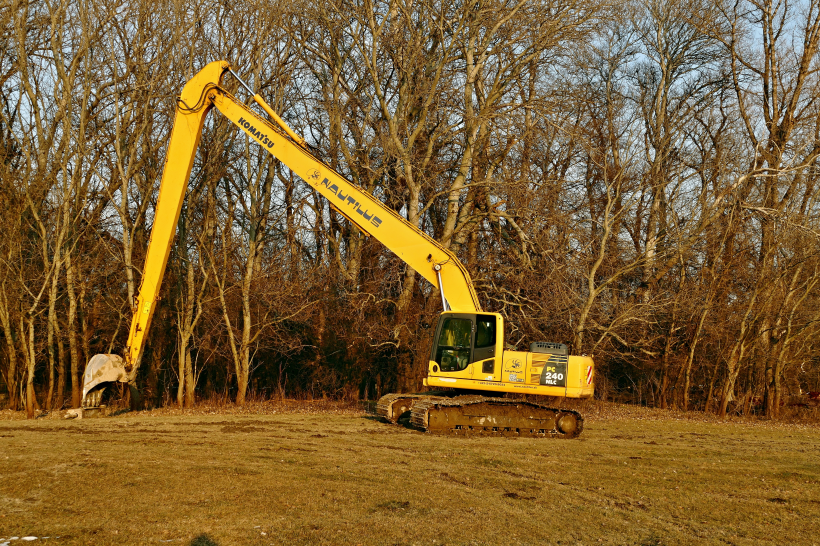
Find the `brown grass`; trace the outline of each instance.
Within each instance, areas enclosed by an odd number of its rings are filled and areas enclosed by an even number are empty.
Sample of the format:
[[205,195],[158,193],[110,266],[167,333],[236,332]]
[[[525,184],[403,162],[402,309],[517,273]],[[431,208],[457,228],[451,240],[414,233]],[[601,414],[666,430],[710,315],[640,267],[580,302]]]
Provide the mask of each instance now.
[[230,407],[128,413],[117,417],[68,422],[49,418],[22,422],[6,411],[0,426],[0,538],[49,535],[48,544],[351,544],[817,544],[820,515],[820,430],[817,426],[763,422],[723,422],[701,416],[595,403],[585,405],[586,427],[580,440],[439,437],[381,423],[347,405],[327,402],[282,402]]

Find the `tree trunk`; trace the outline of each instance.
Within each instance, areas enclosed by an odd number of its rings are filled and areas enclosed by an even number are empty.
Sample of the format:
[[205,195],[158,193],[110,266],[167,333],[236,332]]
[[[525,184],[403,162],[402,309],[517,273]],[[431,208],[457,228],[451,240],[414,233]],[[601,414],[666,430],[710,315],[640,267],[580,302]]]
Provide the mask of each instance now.
[[70,367],[71,389],[71,408],[79,408],[81,403],[81,395],[82,391],[81,378],[78,374],[79,370],[79,350],[77,336],[77,298],[74,285],[75,273],[75,265],[72,263],[70,251],[66,255],[66,289],[68,300],[68,316],[66,325],[69,343]]
[[184,407],[184,401],[185,383],[187,378],[186,367],[186,358],[188,354],[188,338],[184,334],[180,333],[179,338],[179,343],[177,352],[178,360],[178,379],[179,379],[177,391],[177,404],[180,408]]
[[[237,369],[236,376],[238,389],[236,394],[235,403],[240,406],[245,405],[249,378],[249,376],[246,365]],[[243,354],[242,359],[246,358],[247,354]]]
[[27,418],[32,419],[35,417],[35,410],[40,409],[36,397],[34,382],[35,370],[35,359],[36,355],[34,341],[34,317],[28,317],[26,320],[26,325],[24,330],[21,316],[20,332],[27,330],[27,347],[26,351],[27,363],[26,402],[26,410]]
[[[181,407],[189,408],[194,406],[195,402],[195,378],[192,367],[192,360],[190,343],[190,330],[186,332],[180,332],[179,336],[178,357],[178,367],[179,383],[177,391],[177,404]],[[188,325],[188,329],[194,326]]]
[[161,403],[161,394],[159,390],[159,382],[163,356],[162,345],[156,342],[156,336],[155,340],[152,344],[152,358],[146,378],[145,397],[148,407],[155,407]]
[[[403,319],[403,313],[410,303],[414,289],[416,280],[416,271],[409,266],[406,266],[403,280],[402,289],[397,302],[397,307],[399,317],[396,332]],[[408,176],[408,187],[410,191],[410,196],[407,206],[407,218],[409,223],[414,226],[418,226],[419,219],[418,217],[419,195],[418,189],[412,183]]]
[[185,399],[184,404],[186,408],[192,408],[195,404],[195,394],[196,380],[194,372],[193,373],[191,350],[189,347],[186,352],[185,381]]
[[704,409],[704,413],[709,413],[711,409],[712,403],[712,398],[718,375],[720,367],[716,362],[710,382],[709,387],[706,398]]
[[17,367],[17,351],[14,345],[14,333],[13,335],[10,313],[5,288],[5,282],[0,287],[0,324],[3,329],[8,357],[8,363],[5,376],[9,395],[9,399],[8,408],[14,411],[18,410],[19,404],[17,377],[18,372]]
[[[673,337],[677,325],[675,320],[673,319],[670,329],[666,336],[666,340],[664,348],[664,353],[662,359],[662,375],[659,395],[661,409],[667,409],[668,405],[667,396],[669,382],[669,356],[672,350],[672,335]],[[677,313],[677,309],[675,309],[675,313]]]
[[688,411],[689,410],[691,379],[691,368],[693,363],[696,347],[698,343],[705,319],[708,313],[710,300],[707,300],[707,304],[702,311],[698,325],[693,337],[687,359],[684,372],[683,401],[683,410]]
[[47,319],[47,341],[48,363],[48,389],[45,404],[47,411],[52,409],[53,400],[55,389],[55,363],[56,359],[55,350],[55,334],[56,306],[56,281],[57,275],[55,275],[53,284],[49,292],[49,307]]
[[63,407],[66,383],[65,370],[65,347],[59,327],[59,323],[58,321],[57,340],[57,389],[56,400],[55,398],[54,409],[60,409]]
[[727,368],[727,376],[721,394],[721,402],[718,414],[719,418],[725,418],[727,413],[728,404],[734,397],[735,383],[740,371],[740,362],[742,362],[746,347],[744,341],[740,340],[735,343],[730,356]]
[[78,372],[77,377],[80,382],[80,392],[81,390],[81,379],[85,371],[85,367],[91,357],[90,343],[91,333],[89,330],[88,317],[84,310],[86,302],[85,298],[86,294],[87,285],[82,282],[79,297],[78,315],[80,318],[80,326],[82,355],[78,362]]

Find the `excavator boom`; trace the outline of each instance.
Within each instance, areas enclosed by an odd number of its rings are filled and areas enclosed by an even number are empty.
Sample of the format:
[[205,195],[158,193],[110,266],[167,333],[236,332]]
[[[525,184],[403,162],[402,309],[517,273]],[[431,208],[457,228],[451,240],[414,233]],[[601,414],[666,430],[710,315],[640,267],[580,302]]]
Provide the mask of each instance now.
[[215,106],[233,123],[327,199],[335,209],[367,235],[376,238],[422,276],[439,288],[450,309],[477,313],[481,308],[469,274],[454,254],[367,192],[348,180],[310,152],[303,142],[256,93],[253,98],[277,125],[263,119],[221,86],[222,77],[231,69],[226,61],[217,61],[207,65],[185,85],[179,98],[174,124],[168,149],[141,284],[133,306],[133,316],[128,338],[124,364],[114,357],[92,359],[93,365],[87,371],[83,394],[117,374],[111,369],[124,367],[129,383],[134,383],[154,312],[183,201],[206,116]]

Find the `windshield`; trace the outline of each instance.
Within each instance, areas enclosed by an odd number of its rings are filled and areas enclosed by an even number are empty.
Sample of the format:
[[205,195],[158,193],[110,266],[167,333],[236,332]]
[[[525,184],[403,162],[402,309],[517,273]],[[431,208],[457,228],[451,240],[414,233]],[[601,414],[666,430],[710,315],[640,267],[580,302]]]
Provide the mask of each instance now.
[[436,354],[436,360],[442,371],[459,371],[465,369],[469,363],[471,348],[472,320],[463,318],[445,318],[440,332]]

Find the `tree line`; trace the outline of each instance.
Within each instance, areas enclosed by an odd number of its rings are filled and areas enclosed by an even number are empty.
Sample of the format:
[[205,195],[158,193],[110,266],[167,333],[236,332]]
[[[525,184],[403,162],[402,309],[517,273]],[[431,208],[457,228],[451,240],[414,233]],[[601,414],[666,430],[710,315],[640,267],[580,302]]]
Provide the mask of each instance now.
[[[209,61],[225,59],[329,164],[459,256],[472,276],[484,308],[506,316],[508,341],[524,350],[531,341],[558,341],[595,358],[598,398],[725,414],[758,412],[775,417],[789,397],[820,389],[818,207],[820,1],[669,0],[404,0],[252,1],[238,3],[101,0],[12,0],[0,8],[0,323],[3,335],[0,368],[10,409],[78,406],[85,363],[96,353],[122,353],[139,284],[177,98],[184,83]],[[371,399],[391,391],[420,389],[441,304],[437,289],[330,207],[311,187],[215,112],[206,123],[138,378],[146,403],[191,406],[198,396],[222,396],[242,405],[249,396],[299,396]],[[228,75],[225,86],[250,105],[250,96]]]

